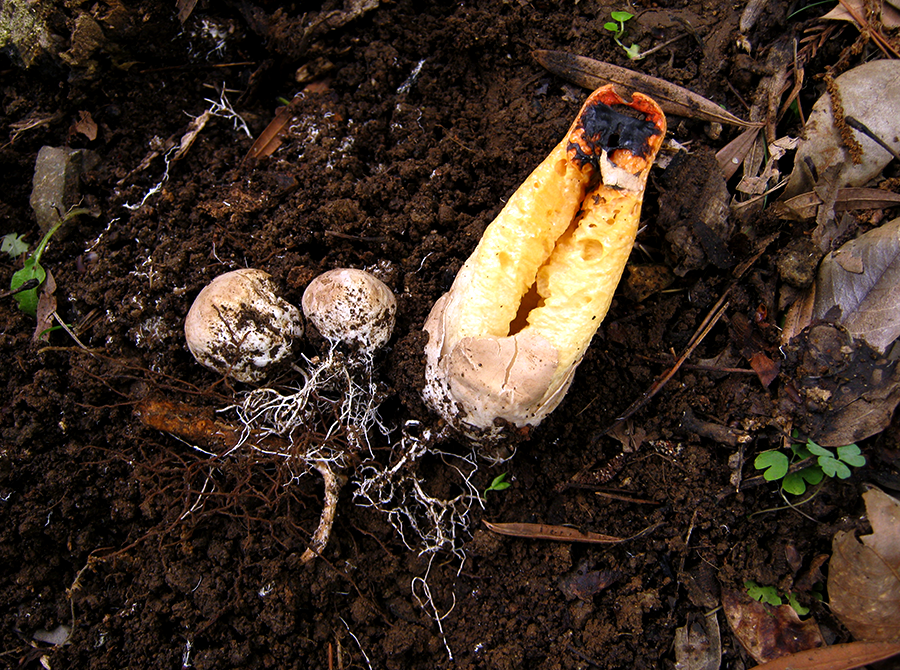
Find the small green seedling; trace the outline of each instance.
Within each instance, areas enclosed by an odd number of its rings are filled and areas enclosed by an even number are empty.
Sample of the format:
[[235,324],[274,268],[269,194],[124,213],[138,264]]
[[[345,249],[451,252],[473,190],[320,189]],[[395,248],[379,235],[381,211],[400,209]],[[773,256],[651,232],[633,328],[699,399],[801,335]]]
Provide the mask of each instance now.
[[512,484],[506,481],[506,473],[502,473],[493,479],[489,487],[485,491],[484,497],[486,498],[488,492],[493,491],[502,491],[508,489]]
[[612,33],[615,41],[626,53],[629,59],[634,60],[643,59],[639,45],[632,43],[631,47],[626,47],[621,38],[625,31],[625,23],[635,16],[625,11],[613,11],[611,14],[612,22],[608,22],[604,24],[604,28]]
[[776,588],[772,586],[761,586],[752,580],[745,580],[744,585],[749,596],[755,600],[774,606],[779,606],[784,603]]
[[0,252],[6,253],[11,258],[15,258],[26,252],[28,248],[28,244],[22,240],[22,235],[18,235],[15,233],[8,233],[0,238]]
[[32,279],[38,279],[38,284],[33,288],[17,292],[14,297],[18,304],[20,310],[32,316],[36,316],[38,300],[38,290],[46,278],[46,272],[40,264],[40,260],[50,239],[66,221],[78,215],[90,213],[87,209],[80,208],[70,210],[60,221],[50,228],[38,244],[34,252],[24,262],[23,268],[13,274],[10,284],[11,290],[15,291]]
[[[784,600],[775,587],[771,586],[761,586],[752,580],[745,580],[744,585],[748,595],[755,600],[777,607],[783,604]],[[799,602],[794,594],[789,592],[784,597],[788,603],[796,612],[799,616],[803,616],[809,613],[809,609],[805,607]]]
[[[776,450],[764,451],[755,458],[754,465],[758,470],[764,470],[763,477],[768,481],[781,481],[783,490],[788,493],[798,495],[804,494],[808,485],[817,485],[826,477],[849,478],[851,474],[850,467],[861,467],[867,462],[856,443],[839,447],[834,451],[819,445],[810,438],[805,444],[791,444],[792,455],[790,458],[783,452]],[[795,472],[788,474],[791,463],[800,461],[816,457],[816,464],[805,467]]]

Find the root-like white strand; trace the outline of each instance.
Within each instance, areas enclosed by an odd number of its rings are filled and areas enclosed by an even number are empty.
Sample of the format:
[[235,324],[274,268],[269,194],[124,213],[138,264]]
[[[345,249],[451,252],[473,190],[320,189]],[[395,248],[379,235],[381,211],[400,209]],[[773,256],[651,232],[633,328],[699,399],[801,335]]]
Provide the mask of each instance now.
[[324,505],[318,526],[311,538],[309,546],[300,559],[301,564],[307,563],[320,555],[327,545],[333,525],[336,513],[339,494],[343,483],[342,478],[336,475],[325,461],[316,461],[313,467],[322,475],[324,482]]
[[[413,433],[419,426],[418,422],[410,421],[405,425],[403,437],[395,450],[396,463],[389,467],[374,463],[365,464],[357,471],[358,481],[354,496],[358,504],[373,507],[386,514],[389,522],[409,549],[431,554],[447,550],[464,560],[463,545],[470,535],[469,512],[474,504],[483,504],[480,496],[471,479],[479,467],[475,451],[463,456],[434,450],[428,446],[429,434],[418,436]],[[426,454],[438,455],[446,465],[458,473],[463,492],[451,499],[441,499],[427,493],[422,479],[418,473],[418,461]]]

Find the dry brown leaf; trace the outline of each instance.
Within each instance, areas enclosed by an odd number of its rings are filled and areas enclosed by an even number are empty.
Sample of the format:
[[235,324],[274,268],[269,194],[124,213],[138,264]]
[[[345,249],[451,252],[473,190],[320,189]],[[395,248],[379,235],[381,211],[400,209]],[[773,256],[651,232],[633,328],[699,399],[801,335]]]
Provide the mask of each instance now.
[[853,642],[808,650],[796,653],[756,667],[752,670],[850,670],[893,657],[900,652],[900,642],[887,643]]
[[[839,3],[836,7],[820,18],[823,20],[835,20],[851,22],[855,23],[853,16],[844,5],[852,8],[856,11],[857,15],[865,16],[866,12],[865,4],[864,0],[845,0],[843,4]],[[888,4],[884,4],[881,8],[881,21],[884,26],[890,29],[900,27],[900,11]]]
[[812,618],[802,622],[793,608],[789,605],[774,607],[766,605],[750,598],[746,594],[732,590],[723,590],[722,603],[724,612],[733,632],[746,650],[758,663],[763,663],[798,652],[826,645],[817,624]]
[[571,527],[529,523],[493,523],[483,520],[483,522],[488,529],[502,535],[531,539],[549,540],[553,541],[611,544],[623,542],[623,538],[589,532],[583,532]]
[[676,659],[676,670],[718,670],[721,663],[721,646],[720,631],[717,618],[715,611],[704,616],[691,614],[685,626],[676,629],[674,642]]
[[900,286],[900,218],[897,218],[846,243],[836,251],[829,253],[822,261],[817,278],[812,319],[822,319],[835,314],[831,311],[836,307],[841,310],[837,321],[852,335],[863,339],[875,349],[883,353],[900,334],[900,302],[896,299]]
[[197,3],[197,0],[176,0],[177,17],[182,24],[185,23],[193,11]]
[[272,155],[282,143],[282,133],[292,118],[299,103],[302,98],[302,94],[298,93],[289,104],[278,109],[274,118],[252,145],[245,156],[244,161],[252,159],[266,157]]
[[[804,328],[781,349],[786,355],[782,370],[791,383],[780,390],[784,409],[795,408],[794,421],[814,440],[824,447],[836,447],[853,443],[880,432],[890,423],[893,412],[900,401],[900,364],[895,360],[885,360],[863,341],[853,339],[846,330],[831,323],[820,322]],[[792,331],[800,324],[786,323]]]
[[753,127],[744,131],[716,153],[716,157],[725,176],[726,180],[731,178],[744,161],[748,153],[753,146],[761,130],[762,129]]
[[613,570],[590,570],[586,559],[574,571],[559,578],[558,585],[568,601],[576,598],[590,603],[595,595],[615,583],[621,576],[620,572]]
[[79,111],[79,119],[73,126],[75,131],[85,136],[88,140],[92,141],[96,139],[98,130],[98,126],[88,111]]
[[874,488],[863,494],[872,534],[861,537],[862,543],[850,532],[837,532],[833,539],[833,554],[829,564],[828,591],[831,609],[857,640],[880,642],[900,639],[900,501]]
[[535,50],[533,54],[538,62],[549,71],[585,88],[593,90],[607,83],[615,84],[629,94],[639,91],[655,99],[665,113],[744,127],[755,127],[761,125],[745,121],[731,114],[715,103],[693,92],[664,80],[607,63],[565,52],[549,50]]
[[36,325],[32,340],[38,342],[46,338],[46,333],[54,324],[54,319],[53,315],[57,307],[57,300],[55,293],[57,286],[51,271],[47,270],[45,280],[38,301],[36,313]]
[[[816,189],[824,201],[832,201],[837,189],[849,186],[862,186],[878,175],[893,158],[889,152],[868,136],[857,130],[847,129],[862,148],[861,162],[854,162],[836,125],[830,94],[826,93],[815,104],[804,129],[804,137],[797,149],[793,170],[783,196],[785,200]],[[897,151],[900,147],[900,117],[895,113],[900,103],[900,60],[876,60],[858,66],[837,77],[834,82],[841,95],[843,115],[857,120]]]
[[[838,189],[834,207],[834,212],[841,212],[857,210],[880,209],[900,205],[900,194],[880,189],[860,187],[850,187]],[[798,195],[774,205],[773,212],[780,218],[784,218],[800,221],[805,221],[815,218],[823,202],[817,193],[812,191]]]

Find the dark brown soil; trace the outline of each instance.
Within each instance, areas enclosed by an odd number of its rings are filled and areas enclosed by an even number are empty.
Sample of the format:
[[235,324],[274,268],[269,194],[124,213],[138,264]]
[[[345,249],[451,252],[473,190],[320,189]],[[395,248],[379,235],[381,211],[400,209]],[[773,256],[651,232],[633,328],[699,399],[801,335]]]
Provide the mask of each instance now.
[[[750,370],[746,356],[764,350],[777,360],[778,276],[774,253],[805,230],[762,212],[735,224],[730,236],[689,257],[681,230],[704,191],[712,154],[739,132],[726,127],[721,138],[703,121],[669,118],[670,135],[692,148],[677,164],[652,174],[631,282],[622,288],[559,410],[519,443],[515,458],[495,468],[482,464],[472,480],[482,492],[503,471],[512,485],[474,506],[456,551],[428,555],[406,546],[383,513],[355,504],[352,468],[324,557],[299,564],[322,507],[319,477],[290,478],[276,463],[237,457],[212,461],[185,442],[144,425],[135,408],[143,399],[162,398],[200,408],[223,408],[242,390],[194,363],[183,341],[182,323],[194,297],[213,276],[241,266],[267,270],[295,305],[313,276],[336,267],[370,268],[394,289],[400,305],[394,340],[376,362],[390,436],[372,436],[376,459],[386,465],[404,423],[416,419],[435,434],[442,426],[422,403],[422,323],[507,197],[561,138],[587,93],[540,68],[531,50],[558,49],[624,65],[691,88],[743,117],[761,76],[735,48],[741,5],[698,0],[637,3],[636,10],[670,10],[676,22],[634,27],[631,37],[647,48],[675,35],[688,18],[696,34],[631,64],[602,25],[621,4],[532,2],[424,3],[395,0],[350,20],[306,29],[340,4],[200,2],[183,27],[171,3],[63,3],[46,19],[70,48],[79,16],[91,13],[107,37],[95,50],[62,61],[50,50],[26,71],[11,52],[3,56],[0,233],[23,233],[32,247],[40,237],[29,202],[36,153],[44,145],[91,149],[101,160],[81,177],[80,192],[99,217],[81,217],[64,238],[53,238],[42,263],[55,277],[59,316],[78,328],[82,349],[59,328],[35,343],[35,322],[9,298],[0,299],[0,564],[0,666],[14,668],[511,668],[674,668],[673,633],[691,614],[716,608],[720,588],[739,588],[748,579],[786,591],[820,554],[828,554],[835,529],[853,527],[861,510],[860,487],[874,470],[896,478],[895,429],[864,443],[870,466],[845,481],[829,480],[799,514],[784,507],[774,485],[732,484],[735,468],[751,479],[753,454],[781,444],[783,429],[806,410],[784,405],[789,365],[767,389]],[[501,537],[483,529],[482,520],[563,525],[622,538],[649,532],[620,545],[573,544]],[[726,313],[672,381],[611,435],[603,432],[665,372],[728,288]],[[160,139],[178,142],[222,88],[254,137],[242,133],[226,118],[212,117],[183,157],[166,168],[161,156],[138,168]],[[294,75],[309,64],[321,73],[299,99],[280,148],[269,158],[243,159],[280,104],[305,87]],[[786,19],[795,6],[773,0],[750,36],[757,65],[776,41],[802,35],[802,17]],[[433,496],[451,497],[461,492],[458,473],[436,458],[418,464]],[[820,92],[813,78],[856,38],[845,30],[810,61],[802,101],[807,106]],[[810,592],[800,593],[833,642],[848,636]],[[751,665],[722,619],[723,669]],[[66,645],[36,641],[34,633],[72,627]],[[75,125],[85,111],[98,126],[92,141]],[[1,255],[3,286],[22,262]],[[214,24],[227,34],[221,47],[201,27]],[[464,454],[467,449],[450,438],[439,448]],[[778,130],[798,132],[787,116]]]

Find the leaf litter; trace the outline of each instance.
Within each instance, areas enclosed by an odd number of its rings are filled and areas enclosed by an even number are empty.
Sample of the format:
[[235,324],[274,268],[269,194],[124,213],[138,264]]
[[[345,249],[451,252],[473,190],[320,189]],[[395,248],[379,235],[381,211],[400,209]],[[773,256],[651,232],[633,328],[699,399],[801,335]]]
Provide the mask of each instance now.
[[828,591],[831,609],[857,640],[876,642],[897,641],[900,637],[900,501],[878,489],[872,488],[863,495],[872,532],[857,539],[853,532],[840,531],[833,537],[833,554],[829,564]]

